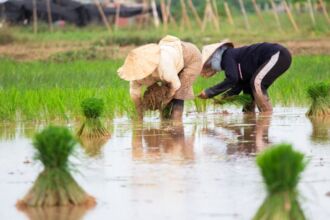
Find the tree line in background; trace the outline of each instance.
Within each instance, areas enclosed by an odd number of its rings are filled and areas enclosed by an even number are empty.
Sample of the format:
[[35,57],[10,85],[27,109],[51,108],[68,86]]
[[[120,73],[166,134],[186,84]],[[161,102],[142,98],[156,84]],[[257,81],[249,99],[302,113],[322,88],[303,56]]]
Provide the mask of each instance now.
[[282,13],[286,13],[295,31],[299,31],[299,27],[292,11],[299,13],[308,13],[314,27],[316,24],[315,13],[322,13],[327,23],[330,25],[330,20],[327,7],[329,4],[330,0],[220,0],[207,0],[203,1],[197,0],[180,0],[176,1],[166,0],[159,0],[157,1],[161,6],[162,16],[164,24],[172,22],[173,23],[181,19],[181,26],[190,28],[191,24],[191,18],[194,18],[200,28],[205,29],[206,23],[211,22],[215,29],[219,29],[219,17],[227,17],[227,21],[232,25],[236,25],[234,23],[233,15],[241,14],[243,16],[245,28],[249,30],[251,27],[248,17],[249,14],[256,14],[260,22],[264,23],[262,12],[267,11],[272,13],[279,29],[282,30],[279,14]]
[[[141,27],[145,24],[150,25],[152,22],[157,28],[162,21],[165,31],[169,25],[180,27],[182,29],[192,29],[192,26],[197,24],[200,29],[204,30],[210,23],[215,30],[219,30],[223,16],[230,25],[235,26],[235,21],[234,17],[242,17],[244,22],[245,29],[250,30],[251,26],[249,19],[249,15],[256,15],[260,23],[264,23],[264,12],[271,14],[279,30],[283,30],[279,14],[286,14],[294,30],[298,32],[300,29],[297,20],[294,16],[293,10],[296,13],[308,13],[313,26],[317,26],[316,14],[322,14],[328,25],[330,25],[330,20],[327,7],[329,5],[330,0],[139,0],[140,6],[136,6],[138,11],[136,20],[137,27]],[[107,28],[110,32],[119,27],[119,22],[123,15],[123,10],[128,10],[127,5],[116,1],[112,2],[108,1],[92,0],[88,7],[91,7],[94,14],[98,14],[99,19]],[[38,9],[40,13],[41,2],[44,2],[44,10],[48,15],[45,20],[48,21],[50,30],[53,31],[54,11],[59,1],[62,3],[67,2],[75,2],[70,0],[28,0],[31,2],[31,20],[33,20],[34,31],[37,32]],[[70,7],[76,10],[81,10],[81,6]]]

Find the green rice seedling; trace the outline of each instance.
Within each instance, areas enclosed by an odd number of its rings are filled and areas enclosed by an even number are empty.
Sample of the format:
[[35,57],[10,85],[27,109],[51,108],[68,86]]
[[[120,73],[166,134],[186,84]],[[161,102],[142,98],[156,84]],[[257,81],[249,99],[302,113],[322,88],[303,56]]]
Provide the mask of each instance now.
[[308,112],[307,113],[308,116],[313,116],[317,117],[324,116],[330,116],[330,82],[320,82],[318,83],[313,85],[308,88],[308,94],[311,100],[312,100],[312,104]]
[[110,136],[109,132],[106,129],[100,119],[101,114],[102,115],[104,108],[104,103],[102,99],[94,98],[86,98],[81,104],[82,110],[85,117],[85,120],[78,132],[77,134],[79,137],[96,138],[106,137]]
[[213,98],[215,104],[224,105],[228,104],[237,105],[242,105],[244,106],[250,103],[251,103],[252,99],[250,95],[246,95],[245,94],[241,95],[227,96],[222,96],[219,98]]
[[24,198],[17,203],[18,208],[23,209],[27,207],[38,207],[61,206],[65,206],[72,205],[76,206],[80,205],[93,206],[95,203],[95,199],[87,194],[78,184],[74,179],[70,173],[71,169],[69,161],[69,156],[73,153],[76,143],[76,141],[68,129],[64,127],[58,127],[50,126],[36,135],[33,142],[33,145],[36,151],[35,160],[39,161],[44,165],[44,170],[39,175],[33,186]]
[[256,220],[304,220],[306,219],[298,201],[299,192],[297,190],[297,185],[300,179],[300,175],[304,170],[307,164],[304,154],[293,150],[292,146],[288,144],[279,144],[281,145],[274,146],[262,153],[257,158],[257,165],[259,166],[263,179],[265,183],[268,195],[262,205],[257,212],[253,219]]

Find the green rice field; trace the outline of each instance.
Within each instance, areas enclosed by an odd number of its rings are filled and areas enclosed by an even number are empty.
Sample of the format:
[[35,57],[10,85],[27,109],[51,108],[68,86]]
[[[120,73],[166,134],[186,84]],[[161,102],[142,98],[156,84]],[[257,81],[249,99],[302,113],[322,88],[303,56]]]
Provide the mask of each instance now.
[[[80,102],[87,97],[92,97],[102,98],[105,102],[105,117],[111,119],[118,116],[125,116],[134,117],[135,113],[134,107],[129,97],[128,86],[128,82],[121,80],[116,73],[117,68],[123,63],[123,60],[95,61],[76,61],[68,63],[42,62],[43,61],[20,62],[7,59],[0,59],[0,116],[2,121],[15,121],[38,120],[38,121],[59,119],[72,120],[81,118]],[[307,91],[308,86],[315,82],[322,81],[330,79],[330,56],[316,55],[318,56],[298,56],[294,57],[292,66],[286,74],[279,78],[269,91],[272,101],[275,105],[286,106],[308,106],[310,102],[307,96]],[[212,78],[206,79],[199,77],[194,86],[195,94],[199,93],[203,89],[220,82],[224,74],[219,74]],[[194,110],[199,111],[205,110],[206,103],[204,101],[197,100],[186,103]],[[213,101],[208,101],[211,105]]]

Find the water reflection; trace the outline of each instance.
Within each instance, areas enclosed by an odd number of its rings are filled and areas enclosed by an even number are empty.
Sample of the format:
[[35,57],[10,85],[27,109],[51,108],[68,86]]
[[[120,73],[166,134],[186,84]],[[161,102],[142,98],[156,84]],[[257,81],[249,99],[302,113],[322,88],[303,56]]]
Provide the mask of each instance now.
[[232,127],[234,131],[237,135],[237,144],[228,144],[227,149],[228,154],[240,153],[249,154],[253,154],[259,152],[263,150],[270,144],[269,139],[269,128],[271,120],[271,115],[264,115],[260,114],[260,115],[253,114],[251,115],[245,115],[243,118],[243,125],[241,126],[237,125],[233,125]]
[[[207,129],[207,133],[210,135],[215,136],[215,135],[226,142],[227,142],[227,148],[226,152],[230,155],[235,154],[242,154],[246,155],[255,154],[261,151],[266,148],[270,144],[269,137],[269,129],[272,117],[272,114],[244,114],[241,120],[237,121],[231,121],[228,123],[225,121],[221,121],[216,123],[216,128],[220,127],[226,131],[222,133],[218,133],[216,129]],[[224,135],[224,133],[228,133],[229,131],[230,135]]]
[[105,136],[107,137],[94,138],[84,137],[80,137],[79,140],[80,143],[85,152],[86,155],[94,158],[101,157],[102,147],[107,143],[110,138],[110,136]]
[[3,140],[12,140],[16,138],[16,130],[17,126],[16,123],[10,123],[6,124],[6,123],[1,124],[0,122],[0,139]]
[[150,127],[144,128],[140,125],[141,126],[134,126],[134,129],[132,139],[132,153],[133,159],[140,160],[158,160],[163,159],[185,161],[194,160],[194,147],[195,135],[196,129],[193,129],[192,134],[188,135],[185,134],[185,130],[183,124],[171,125],[165,123],[161,123],[158,127]]
[[320,143],[329,142],[330,140],[330,117],[310,117],[310,122],[311,120],[313,130],[311,135],[311,139],[313,142]]
[[69,206],[67,207],[50,207],[44,208],[30,207],[22,209],[21,211],[25,213],[29,220],[81,220],[90,208],[83,206]]
[[[111,138],[111,134],[113,131],[113,126],[112,121],[105,121],[104,124],[104,128],[107,132],[107,135],[93,136],[86,136],[84,135],[77,137],[79,140],[81,146],[84,150],[86,155],[92,158],[98,158],[102,156],[102,151],[103,147]],[[76,127],[76,134],[80,127]],[[79,125],[79,122],[78,124],[75,125]]]

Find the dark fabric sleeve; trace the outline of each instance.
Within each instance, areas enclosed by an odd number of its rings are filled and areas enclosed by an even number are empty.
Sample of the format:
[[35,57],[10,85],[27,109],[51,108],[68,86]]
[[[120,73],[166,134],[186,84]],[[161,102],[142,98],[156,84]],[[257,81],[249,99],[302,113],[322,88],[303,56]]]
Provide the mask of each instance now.
[[226,97],[235,96],[235,95],[239,95],[243,89],[242,85],[241,84],[237,84],[227,92],[223,95]]
[[[236,61],[230,57],[223,57],[225,58],[223,61],[222,66],[224,67],[225,71],[226,79],[225,77],[224,81],[216,85],[205,90],[205,92],[209,99],[224,92],[230,89],[235,86],[238,82],[239,81],[238,74],[238,69]],[[230,54],[227,54],[227,56],[230,56]]]

